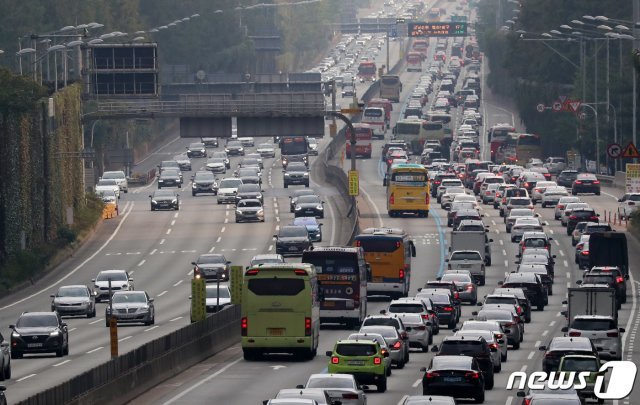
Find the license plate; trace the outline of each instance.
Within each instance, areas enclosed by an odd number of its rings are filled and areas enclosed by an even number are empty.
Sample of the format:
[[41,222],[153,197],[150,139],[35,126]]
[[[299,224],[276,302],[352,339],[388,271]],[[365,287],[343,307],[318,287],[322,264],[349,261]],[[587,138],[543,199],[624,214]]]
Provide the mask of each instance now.
[[349,364],[347,365],[356,366],[364,366],[365,362],[362,360],[351,360],[347,362]]
[[326,307],[335,307],[335,301],[325,301],[324,303],[323,301],[323,306]]
[[299,249],[296,247],[289,247],[289,249],[287,250],[292,251],[296,251]]
[[443,380],[445,382],[452,382],[450,383],[456,382],[460,382],[462,381],[462,377],[444,377]]
[[26,347],[31,348],[36,348],[43,347],[43,343],[30,343],[26,345],[28,346]]
[[460,264],[456,267],[463,268],[469,268],[472,266],[468,264]]
[[267,331],[269,336],[283,336],[285,332],[285,328],[268,328]]

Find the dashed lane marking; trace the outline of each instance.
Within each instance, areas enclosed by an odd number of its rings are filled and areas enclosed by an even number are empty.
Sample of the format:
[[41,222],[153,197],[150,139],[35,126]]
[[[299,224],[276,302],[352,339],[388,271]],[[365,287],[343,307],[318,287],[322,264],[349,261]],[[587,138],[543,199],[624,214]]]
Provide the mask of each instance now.
[[167,229],[167,230],[166,234],[169,235],[171,233],[172,229],[171,228]]
[[420,379],[416,380],[412,385],[413,389],[414,388],[418,387],[421,383],[422,380]]
[[216,243],[219,243],[221,240],[222,239],[221,236],[219,236],[216,241]]
[[563,250],[559,250],[560,255],[564,257],[565,255],[564,251]]
[[104,321],[104,318],[99,318],[99,319],[89,322],[89,325],[96,324],[96,323]]
[[175,219],[171,221],[171,226],[174,226],[176,221],[175,220]]
[[224,233],[226,229],[226,227],[222,227],[221,232],[222,233]]
[[179,316],[170,320],[169,321],[169,322],[173,322],[179,320],[183,318],[182,316]]
[[15,381],[19,382],[23,381],[32,377],[36,376],[38,374],[30,374],[17,380]]
[[68,359],[66,360],[65,360],[59,363],[52,365],[52,367],[57,367],[65,364],[71,361],[72,360]]
[[564,260],[563,263],[564,267],[569,267],[568,261],[566,260]]
[[157,249],[154,249],[148,254],[153,255],[157,252]]
[[180,285],[183,281],[184,280],[180,280],[174,284],[173,283],[173,287],[176,287]]
[[541,336],[547,336],[549,332],[550,331],[547,330],[543,331],[543,332]]
[[159,328],[159,326],[157,325],[152,327],[151,327],[144,330],[144,332],[152,331],[153,330],[157,328]]
[[165,243],[165,239],[161,239],[159,243],[161,245],[163,245]]
[[128,336],[118,339],[118,342],[122,342],[131,338],[132,338],[131,334],[130,336]]
[[87,352],[85,353],[87,354],[91,354],[96,352],[104,348],[101,346],[99,347],[98,347]]
[[140,267],[146,262],[146,259],[144,259],[140,261],[137,266]]
[[164,295],[169,291],[166,290],[162,292],[157,295],[157,297],[160,297]]
[[527,358],[529,359],[527,360],[531,360],[533,357],[534,356],[534,352],[530,352]]

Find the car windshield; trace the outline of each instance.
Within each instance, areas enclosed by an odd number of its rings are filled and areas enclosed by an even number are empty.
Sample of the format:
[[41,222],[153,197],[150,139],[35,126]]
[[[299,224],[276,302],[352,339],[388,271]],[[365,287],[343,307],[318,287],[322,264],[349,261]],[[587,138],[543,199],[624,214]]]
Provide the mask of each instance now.
[[258,149],[268,149],[270,150],[275,148],[270,144],[267,143],[263,143],[258,145]]
[[423,306],[419,304],[401,304],[398,303],[389,305],[388,311],[392,313],[422,313],[424,310]]
[[58,326],[58,318],[53,312],[51,315],[47,314],[31,315],[27,314],[20,317],[17,322],[16,327],[20,328],[33,327],[54,327]]
[[89,295],[87,288],[83,287],[61,287],[58,291],[56,295],[58,297],[88,297]]
[[161,174],[161,176],[179,176],[179,170],[171,168],[172,169],[164,169]]
[[256,200],[242,200],[240,201],[239,201],[237,206],[240,208],[241,207],[261,207],[261,205],[260,201]]
[[566,356],[562,361],[560,368],[561,371],[585,371],[594,372],[599,370],[600,366],[599,362],[596,358],[586,357],[570,357]]
[[204,149],[205,147],[204,143],[192,143],[189,145],[189,149]]
[[547,244],[546,240],[542,238],[528,238],[524,240],[524,245],[525,247],[529,247],[538,248],[536,247],[544,248]]
[[[305,388],[342,388],[353,389],[355,388],[352,380],[347,378],[318,377],[310,378]],[[375,345],[365,345],[359,344],[350,346],[363,346],[366,347],[360,351],[369,351],[372,346],[375,355]],[[342,346],[348,346],[350,345],[339,345],[337,349],[337,353],[343,355],[349,355],[347,354],[342,354]],[[345,347],[344,350],[348,351],[352,349]],[[372,355],[370,354],[361,354],[364,355]],[[352,354],[355,355],[360,355],[358,354]]]
[[104,172],[102,178],[105,179],[118,179],[125,178],[124,174],[119,172]]
[[207,164],[224,164],[224,158],[218,157],[214,157],[216,158],[212,158],[208,159]]
[[512,217],[533,217],[535,213],[531,210],[527,209],[513,209],[515,210],[511,210],[510,215]]
[[255,192],[253,193],[261,192],[261,189],[259,184],[243,184],[238,187],[238,191],[239,193],[248,192]]
[[[361,327],[360,333],[376,333],[381,335],[386,339],[397,339],[398,335],[397,331],[394,326],[395,324],[389,323],[383,318],[375,318],[364,321],[366,326]],[[387,323],[381,323],[386,321]]]
[[221,181],[219,186],[221,189],[226,188],[238,188],[238,186],[242,184],[242,180],[238,179],[226,178]]
[[213,264],[224,263],[226,262],[226,258],[224,256],[220,255],[203,255],[198,258],[197,263],[200,264]]
[[97,185],[100,186],[117,186],[117,184],[116,180],[108,179],[101,179],[103,180],[99,180]]
[[[206,291],[206,298],[217,298],[218,296],[217,286],[207,286]],[[226,287],[220,287],[219,292],[220,290],[220,295],[219,293],[220,298],[230,298],[230,292],[228,288]]]
[[154,193],[154,198],[159,197],[175,197],[175,195],[173,191],[169,190],[156,190]]
[[132,292],[123,293],[117,292],[112,297],[112,303],[144,303],[147,301],[145,293],[130,293]]
[[116,281],[127,281],[127,274],[124,272],[111,272],[107,273],[101,273],[97,276],[96,281],[109,281],[107,280]]
[[242,146],[241,142],[237,141],[231,141],[227,143],[227,148],[241,148]]
[[283,227],[281,228],[279,233],[279,237],[307,237],[308,233],[305,227],[299,226],[293,226],[291,227]]
[[471,251],[469,252],[454,252],[451,256],[451,261],[470,260],[481,260],[481,256],[479,252]]
[[469,353],[473,353],[482,352],[482,341],[465,341],[456,340],[452,341],[443,341],[438,355],[453,355]]
[[242,168],[238,170],[238,176],[242,177],[243,176],[256,176],[257,174],[256,170],[249,168]]
[[202,173],[196,173],[194,177],[194,180],[197,181],[211,181],[215,180],[215,179],[214,175],[208,172],[204,173],[200,172]]
[[313,195],[310,195],[306,196],[302,196],[297,199],[297,202],[300,203],[305,203],[312,204],[310,203],[320,204],[320,200],[317,196]]
[[212,156],[213,157],[224,159],[228,158],[227,157],[226,152],[218,151],[219,152],[214,152]]

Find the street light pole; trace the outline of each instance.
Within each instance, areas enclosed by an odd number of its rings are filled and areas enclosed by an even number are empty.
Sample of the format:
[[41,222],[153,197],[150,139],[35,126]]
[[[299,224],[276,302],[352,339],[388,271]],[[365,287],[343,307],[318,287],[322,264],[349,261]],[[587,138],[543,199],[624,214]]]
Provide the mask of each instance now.
[[582,103],[580,107],[586,107],[590,109],[594,113],[595,121],[595,125],[596,147],[596,174],[600,173],[599,172],[600,166],[600,149],[599,126],[599,122],[597,108],[596,108],[590,104],[597,104],[595,103]]

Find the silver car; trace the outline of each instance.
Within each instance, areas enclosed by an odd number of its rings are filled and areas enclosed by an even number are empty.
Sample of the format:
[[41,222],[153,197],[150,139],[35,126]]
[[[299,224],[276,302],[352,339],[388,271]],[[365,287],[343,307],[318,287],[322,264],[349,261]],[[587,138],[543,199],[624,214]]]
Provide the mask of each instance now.
[[462,326],[459,330],[463,331],[484,330],[491,331],[494,335],[498,343],[502,362],[507,361],[508,357],[508,341],[507,341],[505,328],[497,321],[488,321],[470,320],[464,322]]
[[455,333],[454,336],[460,336],[467,337],[471,338],[482,337],[486,340],[489,346],[492,360],[493,364],[494,372],[500,372],[502,365],[502,358],[501,354],[500,347],[498,340],[492,331],[484,330],[460,330]]
[[409,346],[419,348],[423,352],[427,352],[429,343],[433,342],[430,329],[430,324],[431,322],[424,319],[418,314],[407,313],[397,314],[402,320],[406,328],[408,338]]
[[515,350],[519,349],[522,338],[521,330],[516,323],[512,314],[511,311],[501,309],[495,310],[484,309],[473,313],[478,321],[496,321],[505,327],[505,330],[508,343],[512,345]]
[[557,220],[561,219],[562,216],[565,208],[566,208],[567,204],[572,203],[576,203],[580,202],[580,198],[579,197],[571,196],[567,196],[565,197],[561,197],[558,201],[555,207],[554,218]]
[[566,205],[560,218],[562,226],[567,226],[568,220],[570,216],[572,211],[575,209],[590,208],[589,204],[581,202],[577,202],[575,203],[570,203]]
[[154,299],[149,297],[145,291],[118,291],[112,295],[112,305],[105,308],[105,322],[107,327],[109,327],[111,317],[115,317],[118,323],[143,323],[146,325],[151,325],[155,323],[155,318]]
[[537,218],[540,216],[532,210],[527,208],[513,208],[509,213],[507,217],[505,217],[505,221],[506,233],[510,233],[513,226],[518,218]]
[[[313,388],[322,389],[329,394],[331,401],[339,401],[344,405],[366,405],[367,401],[366,395],[358,384],[353,375],[349,374],[311,374],[303,389],[311,389]],[[351,394],[358,393],[356,398]],[[300,389],[302,387],[298,386],[296,388]]]
[[67,286],[61,286],[56,293],[50,297],[54,299],[51,304],[51,311],[57,311],[60,316],[84,315],[88,318],[96,317],[95,298],[95,293],[86,286],[84,285],[71,285]]
[[480,252],[472,250],[459,250],[452,252],[447,261],[449,270],[466,270],[470,272],[474,280],[481,286],[485,284],[485,262]]
[[580,315],[575,317],[568,328],[566,327],[562,330],[569,336],[580,336],[589,338],[593,343],[597,350],[600,357],[607,360],[622,360],[622,351],[621,334],[625,332],[625,328],[618,328],[616,320],[610,316],[588,315]]
[[521,241],[523,236],[527,232],[545,232],[538,218],[518,218],[514,224],[511,229],[511,242],[517,243]]
[[440,279],[439,281],[450,281],[454,283],[458,290],[460,301],[466,301],[473,305],[477,304],[477,286],[472,277],[471,273],[466,270],[447,270]]
[[386,325],[372,325],[368,326],[362,326],[358,332],[359,333],[377,333],[383,336],[389,347],[390,351],[390,357],[392,361],[392,364],[396,365],[399,369],[404,368],[406,361],[408,350],[408,345],[399,333],[395,327]]
[[564,187],[547,187],[542,195],[541,204],[543,208],[552,206],[556,206],[561,198],[569,195],[569,194]]

